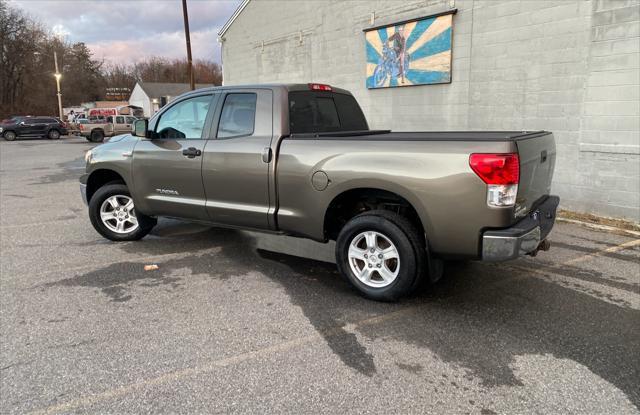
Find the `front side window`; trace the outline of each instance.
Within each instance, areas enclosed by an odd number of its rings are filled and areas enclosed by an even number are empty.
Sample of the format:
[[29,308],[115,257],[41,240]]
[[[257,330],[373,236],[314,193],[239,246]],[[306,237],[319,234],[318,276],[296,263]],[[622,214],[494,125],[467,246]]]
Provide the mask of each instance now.
[[131,117],[129,116],[127,117],[126,118],[126,123],[131,124],[137,119],[135,117]]
[[161,115],[155,130],[157,138],[184,139],[201,139],[204,126],[207,115],[212,99],[211,95],[206,95],[184,100],[174,105]]
[[255,125],[256,106],[257,96],[255,93],[233,93],[227,95],[225,99],[224,104],[220,118],[217,137],[220,138],[232,138],[236,137],[249,136],[253,134]]

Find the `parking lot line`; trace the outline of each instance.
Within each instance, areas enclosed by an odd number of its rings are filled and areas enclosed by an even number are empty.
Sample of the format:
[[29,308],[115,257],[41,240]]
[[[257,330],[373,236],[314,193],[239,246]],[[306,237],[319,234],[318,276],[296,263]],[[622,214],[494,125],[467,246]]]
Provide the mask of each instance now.
[[417,309],[419,305],[413,305],[402,309],[372,317],[344,326],[334,326],[307,336],[294,339],[263,348],[211,361],[206,365],[172,371],[156,377],[133,383],[96,394],[81,397],[71,401],[58,404],[30,412],[30,414],[45,415],[70,411],[77,408],[120,397],[141,389],[147,387],[180,380],[192,376],[199,375],[223,367],[285,351],[310,343],[318,341],[324,341],[328,338],[344,333],[345,328],[352,330],[365,326],[375,325],[395,318],[409,314]]
[[569,265],[585,261],[593,257],[597,257],[607,253],[612,253],[616,252],[636,246],[640,245],[640,238],[635,240],[629,241],[606,249],[591,253],[583,255],[579,257],[563,262],[562,265]]
[[[564,275],[557,273],[552,270],[540,270],[518,265],[504,265],[504,267],[518,271],[531,274],[540,279],[557,283],[565,287],[596,298],[614,305],[628,307],[635,310],[640,310],[640,295],[637,293],[605,285],[595,282]],[[556,267],[560,267],[570,265],[574,265],[610,253],[616,252],[636,246],[640,245],[640,239],[629,241],[620,244],[559,263]],[[524,278],[527,274],[519,276]]]

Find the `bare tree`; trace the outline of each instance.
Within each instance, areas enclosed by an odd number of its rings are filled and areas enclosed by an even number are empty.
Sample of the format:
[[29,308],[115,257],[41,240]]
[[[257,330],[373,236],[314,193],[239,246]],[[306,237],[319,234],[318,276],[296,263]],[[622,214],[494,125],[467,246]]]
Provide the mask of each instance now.
[[[30,18],[18,9],[12,7],[4,0],[0,0],[0,120],[8,115],[29,114],[57,114],[57,104],[53,56],[55,50],[63,74],[61,88],[65,106],[76,106],[83,102],[106,99],[108,88],[127,88],[132,89],[137,81],[189,83],[186,59],[169,59],[161,57],[151,57],[131,65],[119,64],[107,64],[94,59],[90,49],[82,42],[72,44],[47,32],[40,23]],[[194,65],[195,82],[220,85],[222,78],[221,66],[214,62],[205,60],[195,60]]]

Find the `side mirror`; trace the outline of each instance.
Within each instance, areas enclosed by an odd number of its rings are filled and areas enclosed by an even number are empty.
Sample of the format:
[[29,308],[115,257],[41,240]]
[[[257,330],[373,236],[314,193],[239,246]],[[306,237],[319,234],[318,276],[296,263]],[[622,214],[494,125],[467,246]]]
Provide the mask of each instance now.
[[133,135],[139,137],[147,138],[148,136],[148,120],[146,119],[142,119],[140,120],[136,120],[133,125]]

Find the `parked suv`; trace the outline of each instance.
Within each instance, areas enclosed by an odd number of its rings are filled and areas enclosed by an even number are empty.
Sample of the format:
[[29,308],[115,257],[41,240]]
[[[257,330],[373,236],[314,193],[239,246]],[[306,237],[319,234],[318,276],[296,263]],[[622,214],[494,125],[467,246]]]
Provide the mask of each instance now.
[[54,117],[30,116],[14,117],[8,120],[4,120],[0,127],[0,134],[8,141],[12,141],[19,137],[30,138],[38,138],[59,139],[62,135],[66,135],[68,132],[65,124]]

